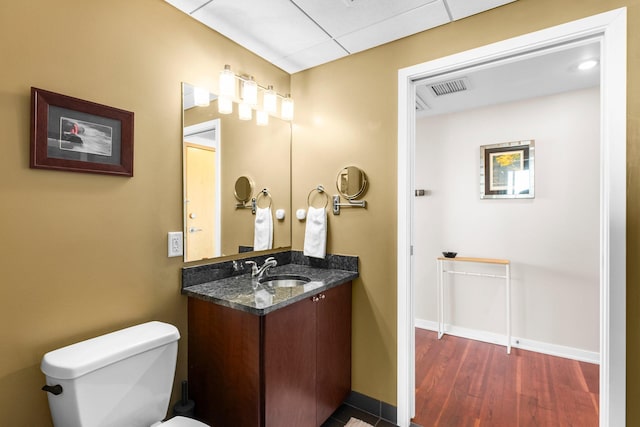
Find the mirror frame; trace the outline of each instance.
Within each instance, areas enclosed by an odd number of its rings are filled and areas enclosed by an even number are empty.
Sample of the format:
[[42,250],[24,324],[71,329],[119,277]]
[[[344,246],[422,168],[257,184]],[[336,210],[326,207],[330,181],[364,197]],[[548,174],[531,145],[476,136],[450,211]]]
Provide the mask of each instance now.
[[[336,179],[336,187],[339,194],[343,197],[348,200],[355,200],[364,195],[367,189],[368,185],[368,181],[366,173],[360,168],[356,166],[351,165],[342,168],[338,173]],[[346,169],[347,171],[347,175],[349,170],[357,170],[360,175],[362,183],[358,191],[354,194],[348,194],[342,190],[341,185],[343,181],[342,178]]]
[[[242,175],[236,179],[234,187],[234,195],[237,201],[243,205],[247,203],[252,200],[255,185],[252,179],[246,175]],[[238,193],[239,182],[244,178],[246,182],[244,186],[248,185],[248,193],[245,197],[241,197]]]

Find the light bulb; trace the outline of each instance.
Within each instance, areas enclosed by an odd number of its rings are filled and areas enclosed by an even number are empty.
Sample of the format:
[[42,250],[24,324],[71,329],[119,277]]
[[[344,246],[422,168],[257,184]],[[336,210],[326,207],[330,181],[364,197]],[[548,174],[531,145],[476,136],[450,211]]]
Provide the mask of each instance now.
[[194,89],[194,103],[196,106],[203,107],[209,106],[210,100],[209,93],[208,89],[203,87],[195,86]]
[[597,66],[598,65],[598,61],[593,59],[589,60],[584,61],[578,65],[578,69],[582,71],[585,71],[593,68]]
[[231,99],[235,99],[235,76],[231,69],[229,65],[225,65],[225,69],[220,72],[219,81],[219,88],[221,97],[225,97]]
[[267,112],[263,110],[257,110],[256,115],[256,124],[259,126],[264,126],[268,125],[269,120],[269,116]]
[[239,109],[238,107],[239,115],[239,119],[242,120],[251,120],[252,116],[252,110],[250,105],[244,102],[239,104]]
[[231,98],[223,97],[218,97],[218,112],[221,114],[229,114],[233,112],[233,103]]
[[281,113],[282,119],[288,121],[289,121],[293,120],[294,110],[294,104],[293,99],[291,99],[288,94],[287,97],[282,100]]
[[243,80],[242,87],[242,99],[244,103],[254,106],[257,105],[257,96],[258,88],[257,84],[252,76],[249,80]]
[[263,107],[264,111],[268,114],[276,114],[277,110],[277,96],[274,90],[273,91],[273,86],[270,85],[264,93],[263,98]]

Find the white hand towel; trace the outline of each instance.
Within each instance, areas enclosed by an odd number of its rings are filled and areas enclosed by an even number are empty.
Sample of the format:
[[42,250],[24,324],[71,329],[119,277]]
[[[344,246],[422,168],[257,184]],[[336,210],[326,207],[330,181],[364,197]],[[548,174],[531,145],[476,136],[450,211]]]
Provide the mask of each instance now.
[[317,258],[325,258],[326,254],[327,226],[327,214],[325,208],[315,208],[310,206],[308,209],[306,223],[303,255]]
[[255,225],[254,232],[254,251],[272,249],[273,243],[273,222],[271,209],[270,207],[264,208],[257,208],[256,211]]

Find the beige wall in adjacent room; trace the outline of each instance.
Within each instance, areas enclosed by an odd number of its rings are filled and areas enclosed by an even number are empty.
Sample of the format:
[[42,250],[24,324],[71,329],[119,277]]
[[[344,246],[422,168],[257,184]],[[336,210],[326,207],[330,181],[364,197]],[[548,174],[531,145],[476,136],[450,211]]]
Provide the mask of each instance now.
[[[397,73],[398,69],[621,7],[628,7],[628,75],[628,280],[628,402],[635,402],[640,394],[640,368],[632,361],[640,359],[640,318],[638,302],[640,294],[635,284],[640,283],[640,253],[639,242],[640,212],[639,151],[640,90],[636,77],[640,72],[640,27],[640,0],[519,0],[514,3],[403,39],[386,45],[293,75],[292,92],[296,100],[296,116],[293,135],[293,208],[305,205],[308,191],[319,183],[334,190],[336,173],[344,166],[353,164],[365,169],[371,185],[363,198],[368,202],[367,209],[346,209],[338,216],[329,215],[329,252],[359,255],[361,274],[354,287],[353,328],[353,389],[391,403],[396,403],[396,320],[397,132]],[[301,249],[304,236],[304,224],[293,222],[293,246]],[[629,425],[640,423],[639,405],[629,405]]]
[[[0,227],[4,244],[1,252],[0,335],[0,424],[23,427],[51,425],[45,392],[39,391],[45,380],[38,367],[43,354],[58,347],[133,324],[155,319],[176,324],[182,333],[175,384],[186,378],[186,298],[179,294],[182,258],[167,258],[167,232],[182,230],[181,81],[204,86],[217,93],[217,73],[228,63],[237,72],[250,72],[259,82],[268,81],[281,92],[288,92],[291,76],[207,28],[161,0],[129,0],[0,2],[0,113],[2,153],[0,157]],[[31,86],[135,112],[134,178],[29,169],[30,90]]]

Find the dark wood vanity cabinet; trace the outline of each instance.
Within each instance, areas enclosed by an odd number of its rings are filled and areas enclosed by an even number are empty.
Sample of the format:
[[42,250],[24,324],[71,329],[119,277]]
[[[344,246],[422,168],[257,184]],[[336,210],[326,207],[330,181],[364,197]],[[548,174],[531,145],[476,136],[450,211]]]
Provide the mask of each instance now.
[[188,370],[190,398],[196,402],[196,416],[213,427],[281,427],[285,426],[318,427],[343,403],[351,389],[351,281],[261,316],[189,297]]

